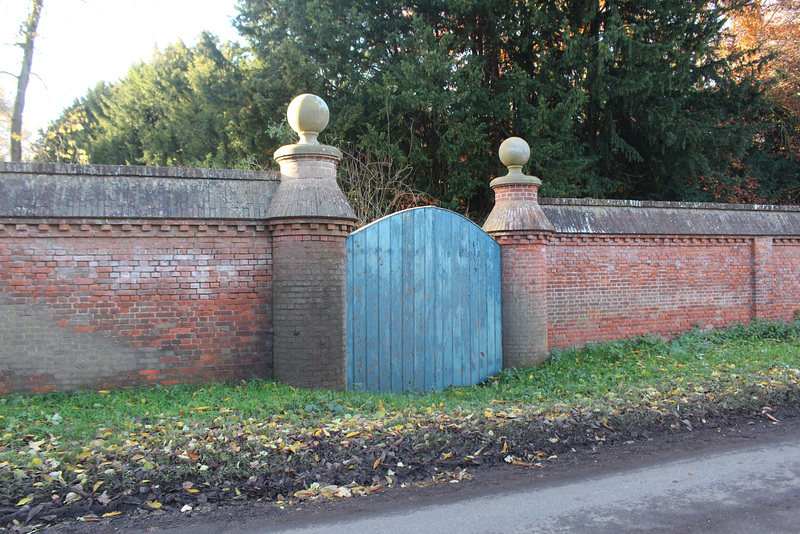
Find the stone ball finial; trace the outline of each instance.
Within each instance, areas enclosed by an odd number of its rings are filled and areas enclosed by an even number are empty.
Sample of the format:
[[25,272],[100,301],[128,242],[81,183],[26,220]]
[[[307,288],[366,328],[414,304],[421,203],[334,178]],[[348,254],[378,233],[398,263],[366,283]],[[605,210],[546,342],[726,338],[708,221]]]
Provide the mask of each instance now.
[[292,129],[298,133],[300,137],[298,144],[306,144],[315,145],[319,144],[317,138],[320,132],[327,126],[329,119],[329,110],[327,105],[323,99],[318,96],[311,94],[302,94],[293,99],[288,108],[287,113],[288,122]]
[[512,176],[523,175],[522,168],[528,161],[530,157],[530,148],[528,144],[524,139],[517,137],[511,137],[502,142],[499,149],[499,156],[502,163],[509,168],[508,176]]

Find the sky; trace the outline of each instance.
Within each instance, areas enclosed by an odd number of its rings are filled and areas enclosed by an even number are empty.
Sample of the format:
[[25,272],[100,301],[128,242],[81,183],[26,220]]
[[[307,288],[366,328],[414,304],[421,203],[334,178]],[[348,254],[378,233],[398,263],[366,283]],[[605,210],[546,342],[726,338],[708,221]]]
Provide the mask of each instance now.
[[[149,61],[155,48],[163,50],[168,44],[181,40],[189,46],[196,44],[199,35],[204,29],[219,37],[222,42],[237,39],[237,34],[232,25],[232,19],[237,13],[235,0],[44,0],[32,66],[32,74],[28,88],[23,116],[24,127],[34,139],[38,130],[57,118],[62,110],[101,81],[114,82],[124,77],[131,65],[139,61]],[[21,67],[22,50],[13,44],[19,41],[19,30],[30,10],[31,0],[0,0],[0,70],[18,75]],[[16,78],[0,71],[0,86],[5,92],[5,100],[12,105],[16,89]]]

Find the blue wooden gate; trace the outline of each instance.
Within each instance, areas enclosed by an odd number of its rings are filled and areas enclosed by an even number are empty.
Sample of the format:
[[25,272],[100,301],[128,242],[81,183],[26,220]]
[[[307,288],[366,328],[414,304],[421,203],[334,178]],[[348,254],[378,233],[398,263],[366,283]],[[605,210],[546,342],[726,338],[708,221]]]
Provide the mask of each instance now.
[[382,392],[413,389],[426,391],[444,387],[477,384],[502,369],[500,246],[478,226],[458,214],[439,208],[426,207],[411,209],[388,216],[356,231],[347,238],[347,309],[346,313],[348,389]]

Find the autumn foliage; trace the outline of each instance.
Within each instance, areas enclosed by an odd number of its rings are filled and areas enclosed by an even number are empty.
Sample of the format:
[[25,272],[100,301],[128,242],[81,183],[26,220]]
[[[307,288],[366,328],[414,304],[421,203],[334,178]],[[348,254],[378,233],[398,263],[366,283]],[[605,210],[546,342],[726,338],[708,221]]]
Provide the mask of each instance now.
[[771,106],[763,118],[765,129],[756,139],[759,150],[772,153],[787,164],[790,177],[780,196],[770,199],[763,198],[758,192],[759,180],[754,176],[748,176],[737,193],[737,199],[750,202],[770,200],[782,203],[797,203],[800,199],[800,182],[798,172],[800,164],[800,0],[755,0],[735,11],[731,21],[731,38],[728,45],[731,54],[739,54],[754,67],[754,73],[764,84]]

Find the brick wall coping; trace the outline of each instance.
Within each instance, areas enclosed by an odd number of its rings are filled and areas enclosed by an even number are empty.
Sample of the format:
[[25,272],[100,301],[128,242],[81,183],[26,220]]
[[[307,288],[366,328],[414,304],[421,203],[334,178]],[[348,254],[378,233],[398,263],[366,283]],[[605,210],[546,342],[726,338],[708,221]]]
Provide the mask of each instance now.
[[48,164],[40,163],[0,163],[0,217],[47,217],[132,218],[243,219],[265,219],[267,207],[280,181],[280,173],[236,170],[127,166]]
[[280,173],[276,171],[254,171],[238,169],[224,169],[119,165],[95,165],[52,163],[36,163],[24,162],[20,163],[0,162],[0,175],[13,174],[60,175],[111,177],[116,176],[141,177],[161,177],[194,179],[228,180],[243,180],[280,181]]
[[542,198],[539,203],[557,233],[652,235],[751,235],[800,236],[800,206],[746,205],[699,203],[582,199],[550,199]]
[[743,204],[717,203],[693,202],[665,201],[622,200],[612,199],[576,198],[548,198],[540,197],[538,202],[542,205],[592,206],[660,208],[722,210],[728,211],[732,210],[745,211],[779,211],[800,212],[800,205]]

